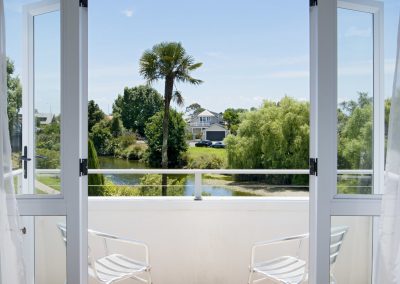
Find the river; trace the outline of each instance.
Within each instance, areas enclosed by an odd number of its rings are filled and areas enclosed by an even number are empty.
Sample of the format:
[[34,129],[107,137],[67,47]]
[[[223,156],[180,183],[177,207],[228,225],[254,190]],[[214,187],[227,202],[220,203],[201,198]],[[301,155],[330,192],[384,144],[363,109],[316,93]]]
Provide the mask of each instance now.
[[[132,161],[110,157],[99,157],[100,168],[105,169],[138,169],[147,168],[145,164],[138,161]],[[252,194],[247,193],[239,191],[235,191],[220,185],[203,185],[202,188],[204,195],[213,196],[252,196]],[[114,184],[121,185],[135,185],[140,183],[140,179],[143,175],[110,174],[112,175],[106,175]],[[188,175],[185,181],[185,185],[184,196],[194,196],[194,175]]]

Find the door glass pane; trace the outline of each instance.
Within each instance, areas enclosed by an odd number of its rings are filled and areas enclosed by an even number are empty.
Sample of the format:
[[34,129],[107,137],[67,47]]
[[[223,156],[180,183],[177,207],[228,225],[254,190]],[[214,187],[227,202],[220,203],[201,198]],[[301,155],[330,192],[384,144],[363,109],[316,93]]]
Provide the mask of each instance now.
[[28,283],[49,284],[66,284],[66,242],[64,238],[66,220],[65,216],[40,216],[34,217],[30,216],[22,217],[22,223],[27,233],[23,236],[24,255],[26,266],[26,274],[28,279]]
[[374,129],[373,125],[374,105],[374,68],[373,27],[374,23],[373,14],[346,9],[338,8],[338,15],[338,167],[339,171],[338,178],[338,193],[369,194],[373,192]]
[[5,0],[6,34],[8,105],[9,126],[16,191],[21,194],[58,194],[60,190],[60,40],[60,19],[59,4],[55,1],[23,1]]
[[60,191],[60,122],[61,119],[60,110],[60,11],[56,11],[34,16],[34,117],[35,131],[34,135],[35,143],[35,193],[40,194],[58,194]]
[[[367,216],[333,216],[331,219],[332,224],[331,251],[331,279],[336,281],[334,283],[368,284],[372,282],[373,244],[374,238],[374,228],[377,229],[377,227],[374,223],[374,218]],[[344,232],[343,236],[340,232]]]
[[385,83],[385,146],[387,141],[388,135],[389,120],[390,114],[391,100],[393,92],[393,83],[395,71],[395,67],[397,47],[398,27],[400,7],[400,1],[394,0],[382,0],[384,7],[384,45],[385,67],[384,71]]
[[22,186],[23,172],[21,159],[22,153],[23,115],[22,106],[23,108],[22,95],[23,91],[22,76],[23,55],[21,51],[23,34],[22,23],[22,1],[8,0],[4,0],[6,24],[6,40],[7,70],[7,98],[8,100],[7,111],[9,122],[9,128],[12,151],[12,163],[14,172],[15,188],[16,192],[21,193],[22,191]]

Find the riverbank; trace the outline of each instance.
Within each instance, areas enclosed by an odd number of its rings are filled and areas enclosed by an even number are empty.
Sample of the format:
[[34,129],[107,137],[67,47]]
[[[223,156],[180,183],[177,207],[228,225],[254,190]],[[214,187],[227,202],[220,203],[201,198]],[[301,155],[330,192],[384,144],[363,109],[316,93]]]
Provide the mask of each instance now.
[[286,186],[276,186],[268,185],[264,183],[250,182],[238,182],[231,180],[231,177],[222,176],[221,178],[216,178],[217,175],[215,175],[211,178],[206,176],[202,181],[204,186],[223,187],[229,190],[242,193],[244,197],[245,195],[251,196],[292,196],[296,197],[303,196],[308,196],[309,194],[308,188],[303,186],[294,186],[290,187]]

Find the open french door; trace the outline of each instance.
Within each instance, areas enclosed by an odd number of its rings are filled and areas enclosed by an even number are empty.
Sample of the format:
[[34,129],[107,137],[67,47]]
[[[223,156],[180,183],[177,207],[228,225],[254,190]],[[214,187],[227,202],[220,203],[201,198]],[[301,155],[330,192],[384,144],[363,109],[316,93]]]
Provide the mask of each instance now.
[[[374,267],[373,254],[376,238],[376,220],[380,213],[381,198],[380,193],[383,187],[384,159],[384,139],[383,36],[383,2],[370,0],[310,0],[311,63],[311,128],[310,163],[313,169],[310,178],[310,283],[331,283],[330,264],[331,227],[339,217],[342,222],[351,218],[368,219],[370,238],[370,270],[359,273],[369,274],[364,283],[372,283]],[[345,68],[349,59],[362,58],[364,64],[358,73],[366,78],[358,87],[359,91],[366,90],[364,96],[372,109],[370,124],[371,148],[364,151],[364,163],[350,169],[341,167],[338,152],[338,143],[340,137],[338,113],[347,81],[345,76],[358,70]],[[351,186],[343,186],[345,179],[351,180]],[[360,22],[365,25],[363,29],[356,29]],[[348,235],[356,233],[350,226]],[[347,33],[342,33],[347,24]],[[353,86],[358,83],[353,81]]]
[[[18,205],[26,227],[25,246],[28,283],[45,283],[45,273],[40,273],[46,261],[50,268],[54,261],[49,253],[45,258],[43,251],[57,250],[57,248],[38,248],[36,238],[58,238],[60,242],[59,248],[64,250],[58,262],[64,263],[63,282],[72,283],[87,283],[87,100],[87,1],[79,0],[42,0],[23,5],[22,14],[23,39],[22,110],[20,117],[22,124],[21,171],[18,177]],[[57,232],[59,223],[67,226],[66,242],[62,241],[61,232]],[[54,226],[42,227],[41,220],[54,218]]]

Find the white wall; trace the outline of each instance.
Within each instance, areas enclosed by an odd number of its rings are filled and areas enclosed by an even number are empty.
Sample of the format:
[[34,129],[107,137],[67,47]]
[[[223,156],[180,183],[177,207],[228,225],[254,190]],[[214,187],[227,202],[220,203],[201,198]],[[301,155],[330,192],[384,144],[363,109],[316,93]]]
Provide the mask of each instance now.
[[[259,198],[217,198],[213,197],[200,201],[194,201],[190,198],[89,198],[89,224],[90,228],[143,241],[149,245],[153,279],[155,284],[242,284],[247,282],[251,245],[257,241],[277,238],[278,237],[308,232],[308,203],[307,199]],[[333,220],[334,224],[350,225],[350,231],[344,243],[335,271],[339,283],[364,284],[369,283],[370,269],[370,219],[361,217],[340,217]],[[41,237],[41,243],[37,242],[37,246],[48,246],[61,240],[52,234],[48,234],[48,239]],[[58,259],[60,253],[55,250],[44,250],[48,255],[44,259]],[[55,228],[56,220],[46,219],[50,224],[45,225],[47,229]],[[269,255],[280,253],[281,246],[266,252]],[[122,250],[128,255],[135,253],[124,247],[113,247]],[[101,249],[100,245],[92,242],[92,248],[98,253]],[[59,278],[47,283],[64,283],[61,273]],[[136,283],[133,281],[126,281],[123,283]]]

